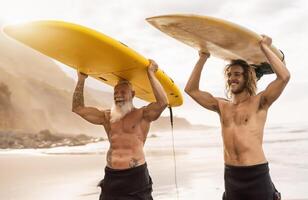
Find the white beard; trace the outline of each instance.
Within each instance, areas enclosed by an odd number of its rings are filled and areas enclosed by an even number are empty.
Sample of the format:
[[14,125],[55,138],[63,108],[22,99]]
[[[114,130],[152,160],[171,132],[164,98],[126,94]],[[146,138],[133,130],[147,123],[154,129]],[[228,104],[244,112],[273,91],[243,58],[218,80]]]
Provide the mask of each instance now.
[[120,106],[119,106],[114,103],[113,104],[111,110],[110,117],[111,115],[110,122],[112,122],[113,123],[118,121],[123,118],[126,114],[132,111],[134,107],[133,106],[132,102],[125,102],[124,105]]

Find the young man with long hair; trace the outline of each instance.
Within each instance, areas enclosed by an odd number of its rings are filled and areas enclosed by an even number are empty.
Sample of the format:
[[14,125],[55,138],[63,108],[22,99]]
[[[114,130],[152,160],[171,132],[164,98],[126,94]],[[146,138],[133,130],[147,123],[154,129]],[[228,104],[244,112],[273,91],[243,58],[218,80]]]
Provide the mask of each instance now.
[[200,57],[190,77],[185,89],[186,93],[202,106],[207,109],[218,113],[220,120],[224,147],[225,177],[225,191],[223,197],[224,200],[268,200],[279,199],[279,195],[272,182],[269,173],[269,167],[262,147],[264,130],[268,109],[272,104],[281,94],[290,79],[290,73],[282,61],[274,54],[270,48],[272,42],[271,38],[263,35],[260,43],[260,47],[276,75],[276,79],[269,84],[265,90],[256,95],[256,84],[257,78],[253,67],[242,60],[233,60],[230,64],[226,66],[224,74],[226,79],[226,87],[227,99],[215,97],[208,92],[199,90],[199,85],[201,72],[206,61],[210,55],[209,53],[199,52]]

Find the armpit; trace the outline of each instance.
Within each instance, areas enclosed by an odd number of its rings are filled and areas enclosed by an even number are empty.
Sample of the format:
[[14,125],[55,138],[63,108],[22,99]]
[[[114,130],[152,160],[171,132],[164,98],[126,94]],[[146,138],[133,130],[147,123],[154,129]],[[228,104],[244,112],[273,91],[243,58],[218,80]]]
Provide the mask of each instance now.
[[105,122],[110,122],[111,115],[109,114],[111,114],[111,110],[109,108],[108,110],[104,110],[102,111],[104,114],[104,118]]
[[266,98],[262,95],[261,95],[259,103],[259,110],[264,108],[268,105],[268,101],[267,98]]

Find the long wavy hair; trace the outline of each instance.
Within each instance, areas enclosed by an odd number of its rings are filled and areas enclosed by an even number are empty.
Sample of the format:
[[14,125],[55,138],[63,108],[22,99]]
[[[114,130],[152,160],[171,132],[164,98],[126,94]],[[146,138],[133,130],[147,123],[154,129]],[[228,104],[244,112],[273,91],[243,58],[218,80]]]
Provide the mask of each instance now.
[[225,84],[225,91],[227,98],[231,98],[232,96],[231,89],[230,91],[230,86],[228,83],[228,75],[227,75],[230,68],[231,67],[236,65],[241,66],[244,72],[243,72],[245,83],[245,89],[251,96],[256,95],[257,87],[257,79],[255,71],[253,67],[249,65],[246,61],[239,59],[235,59],[237,60],[231,60],[230,64],[226,65],[224,70]]

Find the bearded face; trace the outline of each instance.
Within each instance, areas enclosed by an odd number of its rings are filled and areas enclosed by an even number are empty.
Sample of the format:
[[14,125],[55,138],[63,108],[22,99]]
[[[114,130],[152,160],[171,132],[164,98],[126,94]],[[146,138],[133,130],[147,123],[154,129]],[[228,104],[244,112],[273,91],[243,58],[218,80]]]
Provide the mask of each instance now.
[[121,119],[128,113],[131,112],[134,107],[133,108],[132,100],[134,96],[134,91],[132,91],[131,86],[128,84],[119,84],[115,86],[114,91],[114,101],[113,105],[111,109],[111,117],[110,121],[113,122],[119,121]]
[[237,65],[236,65],[229,67],[227,74],[228,80],[228,84],[230,88],[231,93],[234,94],[238,94],[244,91],[245,89],[245,84],[244,71],[241,66]]

